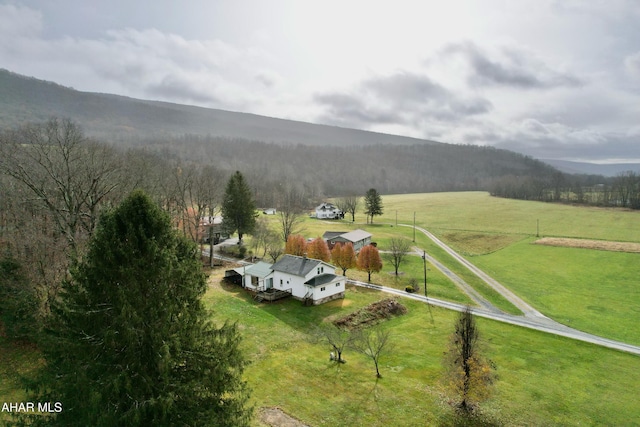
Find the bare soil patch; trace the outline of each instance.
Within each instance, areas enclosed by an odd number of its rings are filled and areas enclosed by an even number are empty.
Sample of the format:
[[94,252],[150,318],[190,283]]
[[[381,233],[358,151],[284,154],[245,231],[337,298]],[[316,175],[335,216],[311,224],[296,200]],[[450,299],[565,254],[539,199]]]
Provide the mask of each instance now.
[[267,407],[258,409],[259,418],[261,422],[271,427],[310,427],[299,420],[294,418],[287,414],[281,409],[276,407],[270,408]]
[[536,244],[551,246],[577,248],[590,249],[621,252],[640,253],[640,243],[604,241],[583,239],[563,238],[551,238],[549,237],[540,239],[534,242]]
[[399,316],[407,313],[407,309],[394,298],[388,298],[373,303],[351,314],[333,322],[335,326],[352,330],[376,324],[383,320],[389,319],[394,316]]

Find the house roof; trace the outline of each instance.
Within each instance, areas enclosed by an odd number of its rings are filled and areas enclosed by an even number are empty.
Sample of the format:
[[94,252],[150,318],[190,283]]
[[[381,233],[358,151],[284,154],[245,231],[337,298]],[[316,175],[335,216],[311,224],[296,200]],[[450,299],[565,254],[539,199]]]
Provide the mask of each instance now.
[[346,232],[340,231],[327,231],[323,234],[322,238],[325,240],[330,240],[341,235],[345,233]]
[[338,208],[334,205],[330,203],[325,202],[320,205],[316,207],[316,210],[338,210]]
[[373,236],[369,233],[363,230],[359,229],[346,233],[342,234],[332,238],[340,237],[340,238],[354,243],[371,237]]
[[327,284],[332,282],[339,278],[344,277],[333,274],[325,273],[326,274],[321,274],[312,278],[304,283],[306,285],[314,286],[315,287]]
[[244,273],[255,277],[264,278],[272,273],[272,264],[265,262],[262,261],[250,266],[245,269]]
[[322,264],[330,266],[330,265],[320,260],[286,254],[271,267],[272,270],[291,274],[303,277],[307,275],[311,270]]

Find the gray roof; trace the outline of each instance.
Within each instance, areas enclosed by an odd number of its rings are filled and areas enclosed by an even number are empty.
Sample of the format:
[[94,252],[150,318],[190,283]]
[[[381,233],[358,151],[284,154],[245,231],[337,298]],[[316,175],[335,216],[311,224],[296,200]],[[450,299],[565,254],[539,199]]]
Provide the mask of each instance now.
[[343,276],[338,276],[334,274],[330,274],[326,273],[325,274],[321,274],[312,278],[306,282],[305,281],[305,285],[309,285],[315,287],[327,284],[332,282],[336,279],[341,277]]
[[256,277],[264,278],[265,277],[272,273],[271,266],[272,268],[272,264],[265,262],[262,261],[250,266],[245,269],[244,273]]
[[303,277],[307,275],[312,269],[316,268],[319,264],[330,265],[320,260],[286,254],[270,268],[275,271],[283,272]]
[[373,236],[371,234],[363,230],[359,229],[346,233],[339,235],[341,236],[336,236],[349,241],[355,243],[368,238],[370,238]]
[[326,231],[322,236],[324,240],[330,240],[343,234],[345,234],[345,232],[343,231]]

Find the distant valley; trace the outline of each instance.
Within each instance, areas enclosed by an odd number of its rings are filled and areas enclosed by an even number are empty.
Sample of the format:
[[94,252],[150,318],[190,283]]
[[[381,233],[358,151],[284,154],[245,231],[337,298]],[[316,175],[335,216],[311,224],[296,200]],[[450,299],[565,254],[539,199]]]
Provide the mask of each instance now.
[[565,173],[572,174],[579,174],[600,175],[608,177],[612,177],[624,172],[631,171],[638,173],[640,173],[640,163],[624,163],[602,164],[583,162],[578,162],[550,159],[540,159],[550,165]]
[[[256,115],[153,101],[148,101],[107,94],[82,92],[53,83],[0,70],[0,128],[9,129],[31,122],[42,122],[53,116],[69,118],[81,126],[86,134],[123,148],[144,148],[181,162],[197,165],[208,164],[224,171],[240,170],[252,180],[258,193],[267,194],[272,188],[285,182],[294,182],[314,198],[347,194],[362,194],[369,188],[374,187],[384,194],[442,191],[479,190],[491,191],[496,182],[511,182],[519,187],[547,186],[558,170],[571,174],[614,176],[622,170],[637,169],[637,165],[599,165],[548,160],[544,162],[508,150],[469,145],[459,145],[366,131],[273,118]],[[592,179],[589,185],[603,181],[604,177]]]

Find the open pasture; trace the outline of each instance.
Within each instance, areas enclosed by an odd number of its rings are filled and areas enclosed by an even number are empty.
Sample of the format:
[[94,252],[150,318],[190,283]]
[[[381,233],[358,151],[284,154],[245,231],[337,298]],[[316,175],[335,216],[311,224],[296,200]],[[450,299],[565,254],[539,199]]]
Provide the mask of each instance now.
[[[246,374],[257,407],[276,407],[312,426],[334,425],[381,426],[450,425],[451,408],[447,404],[440,380],[443,370],[441,362],[456,313],[432,307],[433,321],[425,305],[409,299],[399,299],[409,309],[407,314],[385,322],[382,326],[391,330],[393,350],[381,359],[382,379],[376,380],[374,367],[369,360],[350,350],[345,351],[346,365],[329,362],[330,346],[312,334],[314,326],[346,315],[372,302],[388,296],[375,291],[349,287],[346,299],[315,307],[303,307],[298,301],[286,300],[271,304],[257,304],[240,288],[222,285],[213,277],[207,299],[217,321],[238,321],[244,338],[243,346],[252,362]],[[486,353],[495,364],[498,376],[494,396],[482,406],[488,420],[496,421],[496,425],[543,426],[558,425],[630,425],[640,417],[640,408],[635,403],[640,377],[638,357],[571,340],[478,318]]]
[[548,316],[569,326],[609,338],[640,344],[640,330],[637,326],[640,303],[640,254],[580,248],[558,247],[535,245],[538,223],[540,237],[547,236],[636,243],[640,241],[640,212],[621,209],[608,209],[523,201],[497,198],[479,192],[387,195],[382,199],[387,213],[379,222],[395,221],[396,212],[403,221],[412,220],[415,211],[417,224],[435,233],[444,241],[490,275]]

